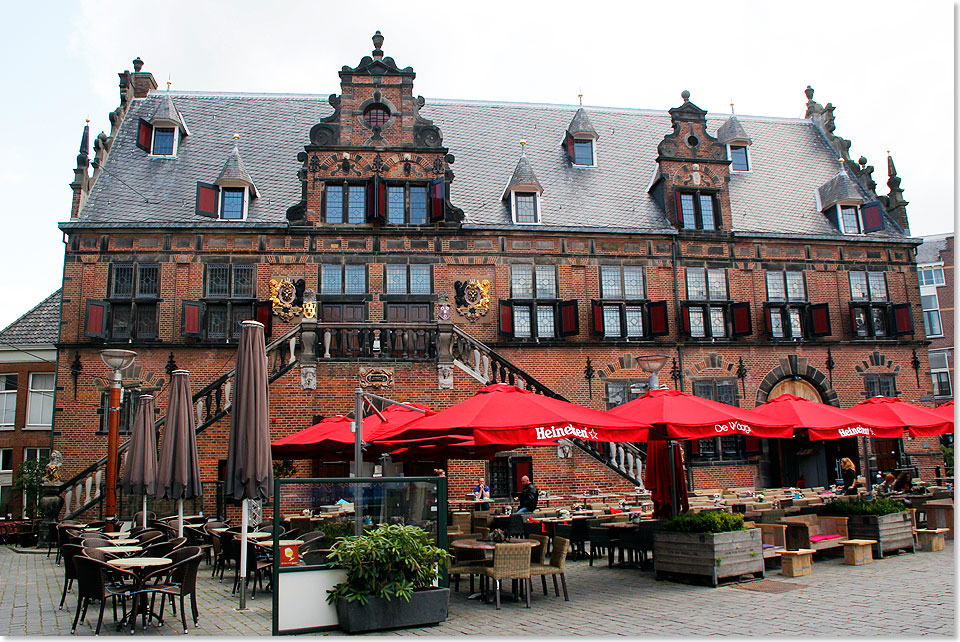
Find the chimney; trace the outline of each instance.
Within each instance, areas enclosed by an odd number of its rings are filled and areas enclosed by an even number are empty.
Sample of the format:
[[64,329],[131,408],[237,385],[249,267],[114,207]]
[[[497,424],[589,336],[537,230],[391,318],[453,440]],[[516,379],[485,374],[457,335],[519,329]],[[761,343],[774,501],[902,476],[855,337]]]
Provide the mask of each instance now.
[[119,73],[120,80],[121,106],[126,108],[130,99],[146,97],[150,90],[157,89],[158,85],[151,72],[141,72],[144,62],[138,57],[132,61],[134,68],[133,74],[128,70]]

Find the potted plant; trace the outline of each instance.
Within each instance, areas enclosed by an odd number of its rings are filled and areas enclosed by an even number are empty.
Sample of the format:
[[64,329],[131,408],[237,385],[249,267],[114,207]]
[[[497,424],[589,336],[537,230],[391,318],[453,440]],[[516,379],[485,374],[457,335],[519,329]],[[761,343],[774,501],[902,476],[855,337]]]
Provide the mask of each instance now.
[[654,568],[657,579],[676,574],[684,576],[707,577],[712,586],[717,586],[719,579],[751,573],[758,577],[765,576],[760,529],[745,529],[742,515],[725,513],[720,511],[703,511],[698,513],[687,513],[662,521],[661,530],[654,532]]
[[877,498],[869,500],[855,496],[848,501],[833,501],[825,504],[818,513],[823,515],[847,517],[847,530],[849,539],[860,539],[875,540],[874,553],[876,557],[882,558],[884,552],[890,552],[899,549],[909,549],[914,553],[913,521],[904,502],[889,498]]
[[417,527],[397,525],[382,525],[360,537],[344,537],[333,544],[328,560],[346,571],[346,580],[328,591],[327,601],[336,605],[340,628],[349,633],[356,633],[404,627],[435,625],[447,618],[450,589],[431,586],[451,556],[445,551],[435,546],[425,531]]

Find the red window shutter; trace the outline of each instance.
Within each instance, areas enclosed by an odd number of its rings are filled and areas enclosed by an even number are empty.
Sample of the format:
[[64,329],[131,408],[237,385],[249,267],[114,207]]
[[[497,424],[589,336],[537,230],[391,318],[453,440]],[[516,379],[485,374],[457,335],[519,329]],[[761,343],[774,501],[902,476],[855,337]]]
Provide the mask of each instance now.
[[220,189],[217,185],[198,182],[196,196],[196,214],[199,215],[213,218],[217,218],[218,214],[219,198]]
[[273,303],[270,299],[265,301],[259,301],[255,303],[255,320],[263,324],[265,337],[270,337],[272,330],[272,317],[273,319],[272,308]]
[[749,436],[744,436],[744,448],[746,453],[756,453],[761,451],[761,446],[759,437]]
[[667,301],[650,302],[647,306],[649,320],[648,324],[649,332],[649,336],[654,337],[667,335],[669,332],[669,327],[667,305]]
[[499,311],[500,333],[505,336],[511,337],[514,335],[513,312],[513,305],[512,301],[503,300],[499,302]]
[[439,178],[431,181],[429,190],[430,200],[430,221],[434,223],[445,221],[444,186],[444,178]]
[[689,442],[690,446],[690,452],[691,456],[695,456],[699,454],[699,440],[694,439]]
[[97,300],[87,300],[86,304],[85,325],[84,335],[97,338],[106,338],[110,307],[108,302]]
[[367,222],[382,224],[385,220],[385,188],[384,183],[378,175],[376,175],[368,181],[366,188],[366,216]]
[[871,232],[884,229],[883,211],[879,202],[872,202],[861,206],[860,210],[862,223],[864,232]]
[[752,326],[752,319],[749,302],[738,302],[731,305],[732,327],[732,334],[734,337],[747,336],[753,333]]
[[143,150],[149,153],[151,150],[153,128],[150,123],[143,119],[139,119],[137,139],[137,146]]
[[681,310],[682,318],[682,328],[683,332],[686,336],[690,336],[690,320],[689,305],[683,305]]
[[678,227],[683,228],[683,217],[681,203],[681,196],[679,190],[675,190],[674,194],[675,198],[675,215],[676,223]]
[[597,300],[592,300],[592,331],[603,336],[605,330],[603,312],[603,307],[601,302]]
[[910,334],[914,332],[912,312],[910,303],[903,303],[890,306],[892,322],[892,327],[893,333],[897,335]]
[[772,308],[769,304],[765,304],[764,309],[764,317],[766,329],[768,336],[772,337]]
[[568,336],[575,336],[579,334],[579,313],[577,300],[560,301],[557,308],[559,319],[558,328],[559,326],[559,336],[563,337]]
[[203,313],[203,303],[199,301],[194,301],[184,300],[182,303],[182,335],[189,337],[200,337],[203,325],[202,321]]
[[808,327],[811,336],[815,337],[828,336],[832,334],[829,313],[829,306],[827,303],[811,304],[808,309]]
[[568,131],[566,134],[566,150],[568,158],[573,163],[575,159],[574,138]]

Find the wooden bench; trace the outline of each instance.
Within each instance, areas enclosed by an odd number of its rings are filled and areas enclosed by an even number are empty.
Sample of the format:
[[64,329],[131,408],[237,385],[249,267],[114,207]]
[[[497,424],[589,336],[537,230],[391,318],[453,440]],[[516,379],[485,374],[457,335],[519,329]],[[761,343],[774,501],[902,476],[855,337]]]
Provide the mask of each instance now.
[[852,540],[845,540],[842,542],[844,549],[844,564],[849,565],[861,565],[873,562],[872,546],[878,543],[876,540],[857,539]]
[[784,550],[780,552],[781,562],[781,574],[788,577],[797,577],[810,574],[812,570],[812,556],[815,551],[812,549],[801,549],[793,551]]
[[786,525],[782,524],[766,524],[762,523],[756,525],[761,531],[761,536],[762,552],[764,559],[770,559],[780,556],[786,549]]
[[935,528],[931,529],[917,529],[916,532],[919,538],[919,542],[921,550],[931,552],[941,551],[945,549],[945,536],[950,530],[946,528]]
[[842,542],[848,538],[847,523],[847,517],[835,517],[821,516],[814,514],[794,515],[783,518],[779,523],[786,524],[786,549],[791,550],[811,548],[817,551],[842,547]]

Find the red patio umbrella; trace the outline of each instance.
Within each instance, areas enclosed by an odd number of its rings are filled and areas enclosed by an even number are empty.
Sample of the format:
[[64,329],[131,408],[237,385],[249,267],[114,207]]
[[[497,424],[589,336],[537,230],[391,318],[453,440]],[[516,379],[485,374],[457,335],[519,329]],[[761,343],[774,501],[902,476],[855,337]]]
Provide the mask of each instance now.
[[[493,458],[497,452],[503,450],[505,446],[495,445],[477,445],[472,438],[429,438],[418,440],[411,440],[402,447],[389,453],[394,462],[419,461],[437,461],[449,459],[476,460],[488,460]],[[377,444],[381,448],[388,448],[383,444]]]
[[[465,400],[433,415],[420,418],[389,435],[390,440],[456,435],[474,438],[476,445],[548,445],[560,439],[574,437],[592,441],[615,442],[633,442],[646,440],[647,421],[635,419],[622,419],[597,410],[538,394],[507,384],[493,384],[483,388]],[[386,440],[389,436],[384,434],[379,439]]]
[[885,438],[894,438],[902,436],[902,428],[899,424],[880,418],[876,418],[870,421],[855,417],[844,410],[789,394],[782,394],[753,409],[754,413],[765,416],[769,419],[793,424],[797,428],[807,428],[810,440],[835,439],[862,435]]
[[[670,466],[668,441],[659,439],[648,442],[644,482],[645,488],[650,491],[654,506],[654,518],[670,517],[678,512],[674,510],[671,488],[677,489],[679,512],[685,512],[689,510],[688,492],[684,480],[682,449],[673,447],[674,459],[673,466]],[[671,480],[671,469],[674,473]]]
[[[355,434],[350,430],[354,420],[348,417],[337,415],[325,418],[316,424],[298,432],[281,438],[271,443],[272,456],[278,458],[339,460],[350,459],[354,456]],[[363,418],[363,440],[368,443],[377,443],[377,433],[395,430],[425,414],[400,405],[392,405],[381,411],[382,419],[375,413]],[[379,453],[365,451],[365,459],[374,461],[379,457]],[[422,409],[428,414],[435,414],[426,405],[415,403],[408,404]]]
[[649,439],[670,439],[679,440],[709,438],[729,434],[741,434],[755,437],[790,438],[793,432],[792,423],[767,417],[748,410],[671,389],[654,389],[634,400],[611,409],[606,414],[625,419],[653,424]]
[[949,401],[945,403],[938,406],[931,411],[951,421],[955,421],[954,401]]
[[953,421],[939,415],[931,409],[909,403],[893,397],[876,396],[859,403],[846,410],[850,415],[866,422],[881,419],[896,424],[899,430],[895,436],[900,438],[902,430],[908,430],[913,437],[925,437],[951,433],[953,429]]

